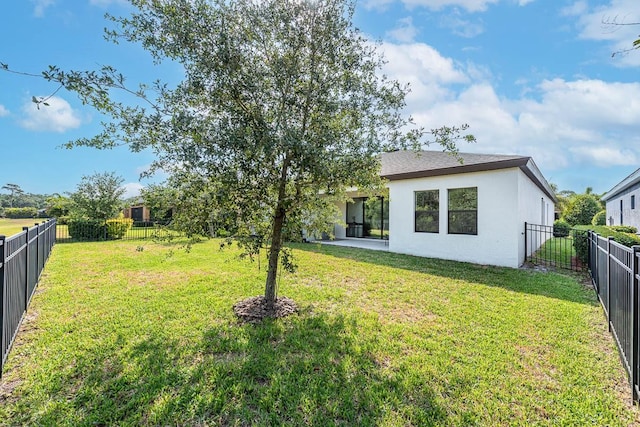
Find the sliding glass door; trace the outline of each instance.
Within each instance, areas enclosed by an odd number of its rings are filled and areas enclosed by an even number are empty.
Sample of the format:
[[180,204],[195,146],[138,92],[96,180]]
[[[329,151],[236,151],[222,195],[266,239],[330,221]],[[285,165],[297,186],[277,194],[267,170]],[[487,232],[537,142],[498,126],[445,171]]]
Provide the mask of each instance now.
[[353,201],[347,204],[346,214],[347,230],[346,236],[362,238],[389,239],[389,205],[388,200],[382,197],[368,198],[360,197],[362,198],[354,198]]

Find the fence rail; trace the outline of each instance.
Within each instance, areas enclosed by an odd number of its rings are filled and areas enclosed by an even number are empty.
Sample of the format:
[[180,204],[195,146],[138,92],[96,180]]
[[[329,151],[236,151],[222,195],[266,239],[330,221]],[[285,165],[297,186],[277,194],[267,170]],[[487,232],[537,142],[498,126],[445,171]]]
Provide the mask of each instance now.
[[0,318],[1,322],[0,333],[0,344],[2,352],[2,358],[0,366],[0,376],[10,350],[30,302],[47,259],[55,242],[56,232],[56,220],[54,219],[31,227],[24,227],[23,231],[10,237],[0,235]]
[[592,282],[607,319],[608,326],[614,338],[620,353],[623,364],[629,378],[634,402],[638,402],[640,394],[640,368],[639,357],[640,353],[639,342],[640,326],[639,322],[640,296],[638,291],[640,280],[640,246],[626,247],[616,242],[611,238],[605,238],[591,231],[588,233],[589,253],[589,269]]

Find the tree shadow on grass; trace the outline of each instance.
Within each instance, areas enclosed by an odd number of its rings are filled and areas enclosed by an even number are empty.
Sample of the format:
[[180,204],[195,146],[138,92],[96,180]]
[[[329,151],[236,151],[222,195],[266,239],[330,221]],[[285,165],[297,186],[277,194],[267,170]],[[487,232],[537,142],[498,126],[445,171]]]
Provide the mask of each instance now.
[[337,316],[303,314],[276,321],[269,320],[257,325],[246,324],[214,326],[204,332],[200,340],[189,342],[165,335],[161,332],[131,344],[120,336],[110,347],[87,352],[84,358],[75,361],[71,369],[60,370],[47,393],[47,399],[35,401],[35,396],[25,395],[22,417],[12,421],[49,425],[300,425],[316,426],[337,425],[377,425],[384,421],[400,425],[449,425],[447,412],[437,405],[434,393],[424,379],[412,377],[418,375],[397,370],[379,352],[378,342],[360,337],[356,319]]
[[232,399],[224,409],[223,424],[233,424],[236,420],[259,425],[375,425],[387,417],[405,424],[431,425],[441,423],[447,418],[446,413],[436,404],[432,391],[427,387],[409,390],[402,372],[394,371],[383,358],[375,354],[378,343],[371,341],[363,342],[359,340],[357,323],[342,316],[331,318],[325,315],[299,317],[291,322],[283,323],[268,321],[260,325],[244,327],[245,340],[229,339],[224,331],[213,329],[205,333],[206,350],[210,363],[219,364],[221,360],[228,365],[229,382],[243,388],[233,395],[245,397],[243,401]]
[[583,304],[598,305],[593,291],[582,286],[576,286],[576,281],[580,282],[584,278],[576,274],[569,276],[501,267],[482,265],[431,258],[358,248],[308,243],[304,244],[289,244],[293,248],[301,250],[359,262],[408,270],[451,279],[465,281],[493,287],[497,287],[516,292],[543,296]]

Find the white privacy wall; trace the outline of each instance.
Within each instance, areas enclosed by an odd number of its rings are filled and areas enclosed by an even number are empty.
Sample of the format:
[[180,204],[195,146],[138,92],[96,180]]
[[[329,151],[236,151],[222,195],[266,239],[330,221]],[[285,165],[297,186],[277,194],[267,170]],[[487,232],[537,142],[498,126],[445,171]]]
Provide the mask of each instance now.
[[[389,250],[393,252],[484,264],[513,267],[519,267],[522,261],[519,248],[524,238],[522,212],[528,208],[524,204],[520,210],[518,192],[521,186],[521,175],[528,180],[518,167],[499,170],[458,174],[442,176],[391,181],[388,185],[390,192],[389,219],[390,229]],[[478,187],[478,235],[451,235],[447,233],[448,209],[448,188]],[[440,189],[439,233],[414,232],[415,211],[414,204],[414,191]],[[536,211],[540,215],[539,205]]]

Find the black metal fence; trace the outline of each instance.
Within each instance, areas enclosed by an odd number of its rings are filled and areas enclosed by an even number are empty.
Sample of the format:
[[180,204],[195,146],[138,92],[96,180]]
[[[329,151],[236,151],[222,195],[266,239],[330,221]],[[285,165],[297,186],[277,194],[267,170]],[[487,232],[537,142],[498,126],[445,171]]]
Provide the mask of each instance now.
[[[588,269],[591,280],[607,319],[608,326],[619,350],[623,365],[628,375],[632,391],[633,401],[637,403],[640,398],[640,246],[628,247],[616,242],[610,237],[604,237],[592,231],[572,230],[566,235],[553,234],[553,227],[529,224],[525,224],[525,244],[526,250],[525,261],[534,264],[573,270],[581,270]],[[587,257],[587,262],[583,263],[580,259]],[[576,253],[576,246],[581,253]]]
[[639,362],[640,350],[639,344],[640,326],[639,322],[640,296],[638,291],[640,279],[640,246],[626,247],[616,242],[611,238],[606,238],[590,231],[588,235],[589,249],[589,267],[591,279],[607,318],[608,325],[617,345],[631,385],[633,401],[638,402],[640,394],[640,366]]
[[169,228],[170,222],[166,220],[158,221],[138,221],[114,233],[104,222],[96,221],[82,221],[75,223],[71,222],[57,225],[56,238],[56,243],[69,243],[83,241],[127,240],[137,240],[165,236],[173,233]]
[[569,270],[578,271],[586,270],[587,266],[576,253],[574,241],[581,238],[586,239],[587,230],[572,229],[566,232],[554,231],[554,226],[541,225],[525,223],[525,262],[530,264]]
[[0,377],[5,362],[35,290],[46,261],[55,242],[56,220],[54,219],[32,227],[24,227],[23,231],[10,237],[0,236],[0,305],[1,315],[0,342],[2,353],[2,358],[0,366]]

